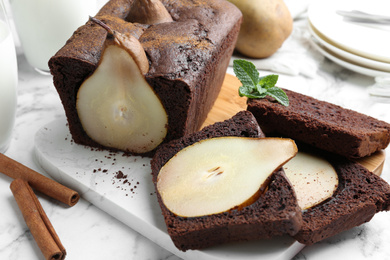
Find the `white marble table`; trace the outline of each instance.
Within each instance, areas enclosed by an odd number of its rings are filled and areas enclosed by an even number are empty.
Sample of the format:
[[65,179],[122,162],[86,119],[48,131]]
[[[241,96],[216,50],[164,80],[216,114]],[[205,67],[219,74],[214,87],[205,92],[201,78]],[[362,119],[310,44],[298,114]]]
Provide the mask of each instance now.
[[[75,260],[82,259],[153,259],[180,259],[171,253],[163,249],[93,205],[82,199],[76,206],[70,208],[39,194],[39,199],[68,252],[67,259]],[[310,67],[312,74],[303,73],[294,75],[280,74],[278,85],[364,113],[390,123],[390,103],[378,102],[368,95],[367,88],[375,82],[373,78],[357,74],[341,67],[315,53],[309,45],[304,45],[306,52],[300,52],[298,47],[296,55],[304,59],[309,57],[314,65]],[[18,105],[16,123],[11,144],[6,155],[48,176],[40,167],[34,156],[34,135],[41,127],[57,118],[64,116],[64,112],[58,96],[53,86],[51,76],[44,76],[37,73],[28,65],[23,55],[19,50],[18,60],[19,72]],[[377,214],[370,222],[302,250],[294,259],[390,259],[390,212]],[[9,260],[42,259],[41,254],[26,226],[9,188],[12,179],[0,174],[0,258]],[[306,33],[301,20],[294,30],[290,43],[282,47],[281,51],[299,44],[306,44],[305,38],[296,37]],[[387,158],[382,177],[390,183],[390,152],[387,152]],[[270,73],[269,71],[259,71],[263,75]],[[229,67],[228,72],[233,73]]]

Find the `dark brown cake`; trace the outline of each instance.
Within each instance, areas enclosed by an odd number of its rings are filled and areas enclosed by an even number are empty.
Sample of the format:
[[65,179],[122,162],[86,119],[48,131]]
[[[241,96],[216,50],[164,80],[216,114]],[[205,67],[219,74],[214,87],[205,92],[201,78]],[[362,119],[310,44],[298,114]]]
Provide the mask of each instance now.
[[[168,232],[177,248],[184,251],[191,249],[200,249],[223,243],[238,241],[244,241],[256,239],[269,238],[274,236],[286,234],[293,235],[300,229],[302,218],[301,210],[297,204],[295,193],[290,183],[285,176],[284,172],[282,169],[274,174],[266,192],[254,203],[240,210],[234,210],[227,212],[200,217],[194,217],[188,218],[176,216],[168,210],[162,202],[160,195],[157,190],[157,196],[166,224]],[[157,176],[162,166],[181,149],[203,139],[225,136],[260,137],[265,137],[252,114],[247,111],[242,111],[229,120],[209,126],[198,132],[170,142],[161,146],[157,151],[151,162],[153,177],[153,181],[156,187]]]
[[293,237],[302,243],[309,245],[317,242],[369,221],[376,212],[390,210],[390,185],[380,177],[370,172],[360,164],[339,156],[328,153],[321,153],[321,155],[329,161],[333,166],[338,174],[339,180],[339,185],[334,195],[326,201],[303,212],[303,224],[301,230]]
[[[168,130],[165,142],[199,130],[219,93],[231,55],[233,51],[242,19],[242,14],[235,6],[224,0],[192,1],[188,0],[161,0],[175,21],[151,25],[126,22],[134,0],[111,0],[100,10],[96,17],[120,33],[132,35],[139,39],[148,57],[150,69],[145,78],[159,97],[168,115]],[[100,58],[106,36],[106,31],[92,22],[87,22],[85,26],[80,27],[60,50],[49,60],[49,66],[54,79],[54,84],[61,98],[67,117],[71,134],[76,143],[99,147],[101,146],[89,138],[83,129],[76,110],[76,96],[79,88],[83,81],[95,70]]]
[[284,90],[289,98],[291,104],[286,107],[274,102],[270,98],[262,99],[249,99],[247,109],[251,111],[266,134],[274,132],[311,145],[330,152],[336,153],[349,158],[359,158],[370,155],[378,150],[385,149],[388,145],[390,141],[390,124],[351,110],[345,109],[339,106],[288,90]]

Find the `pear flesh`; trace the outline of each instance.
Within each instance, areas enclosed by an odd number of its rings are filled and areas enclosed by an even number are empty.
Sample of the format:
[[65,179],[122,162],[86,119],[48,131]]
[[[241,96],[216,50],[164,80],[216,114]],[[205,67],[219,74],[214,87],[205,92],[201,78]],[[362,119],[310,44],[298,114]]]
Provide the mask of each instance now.
[[325,159],[303,152],[298,152],[298,154],[291,160],[284,165],[284,170],[288,178],[294,187],[299,206],[304,210],[319,204],[332,196],[338,187],[338,176],[333,166]]
[[287,161],[297,154],[297,147],[291,139],[272,138],[219,137],[200,141],[181,150],[162,167],[157,178],[157,189],[165,206],[174,214],[185,217],[194,217],[215,214],[231,210],[245,204],[263,188],[268,184],[269,177]]
[[160,100],[153,90],[146,81],[137,64],[132,57],[129,52],[119,45],[113,44],[107,46],[102,55],[101,60],[97,68],[93,74],[83,82],[78,92],[76,106],[81,123],[83,128],[91,139],[104,146],[134,153],[145,153],[150,151],[157,147],[165,138],[167,131],[167,127],[168,120],[166,112]]

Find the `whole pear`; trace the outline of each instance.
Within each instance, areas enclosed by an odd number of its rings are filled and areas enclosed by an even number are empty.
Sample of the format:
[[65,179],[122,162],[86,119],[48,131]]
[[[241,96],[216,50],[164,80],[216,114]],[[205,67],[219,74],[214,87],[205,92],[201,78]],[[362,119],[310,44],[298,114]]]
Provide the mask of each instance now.
[[246,56],[253,58],[265,58],[270,56],[277,51],[292,32],[293,24],[293,20],[289,11],[283,0],[227,0],[240,9],[243,15],[243,21],[236,45],[236,50]]

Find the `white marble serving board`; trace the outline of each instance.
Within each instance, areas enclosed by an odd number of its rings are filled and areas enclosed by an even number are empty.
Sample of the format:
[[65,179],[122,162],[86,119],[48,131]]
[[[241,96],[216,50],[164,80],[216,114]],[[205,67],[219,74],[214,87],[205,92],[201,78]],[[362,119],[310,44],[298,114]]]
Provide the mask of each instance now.
[[255,241],[217,246],[203,250],[190,250],[186,252],[179,251],[174,245],[166,231],[165,223],[158,204],[152,180],[150,165],[150,159],[99,150],[73,143],[65,118],[60,118],[41,128],[35,135],[35,151],[38,162],[53,179],[79,192],[82,197],[104,211],[116,218],[162,247],[184,259],[202,260],[217,259],[231,260],[260,259],[275,260],[290,259],[298,253],[304,246],[289,237],[285,237],[268,240]]

